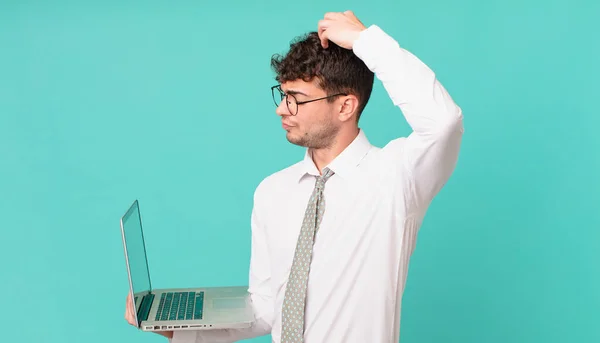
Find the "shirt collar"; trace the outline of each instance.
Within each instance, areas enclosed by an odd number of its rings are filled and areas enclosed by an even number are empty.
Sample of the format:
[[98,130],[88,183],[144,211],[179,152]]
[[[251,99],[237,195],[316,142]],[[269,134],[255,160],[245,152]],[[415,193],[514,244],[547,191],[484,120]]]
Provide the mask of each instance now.
[[[357,136],[350,145],[345,148],[327,167],[333,171],[337,175],[341,176],[342,178],[348,176],[354,167],[358,166],[360,162],[372,147],[363,130],[359,128],[359,132]],[[301,163],[300,172],[298,176],[298,182],[306,175],[320,176],[320,174],[312,159],[311,150],[309,147],[305,153],[304,159]]]

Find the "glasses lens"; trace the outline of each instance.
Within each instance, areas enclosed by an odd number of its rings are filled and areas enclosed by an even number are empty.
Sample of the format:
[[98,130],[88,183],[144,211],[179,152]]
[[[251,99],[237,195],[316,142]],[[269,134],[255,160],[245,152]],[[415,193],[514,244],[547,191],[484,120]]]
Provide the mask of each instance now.
[[298,106],[296,98],[292,95],[289,95],[288,93],[287,100],[287,106],[289,111],[291,115],[296,115],[298,111]]
[[286,104],[289,111],[291,115],[296,115],[298,111],[298,105],[296,99],[293,95],[287,95],[278,87],[273,87],[272,90],[272,94],[273,100],[276,106],[278,107],[281,103],[282,101],[286,100]]
[[272,94],[273,100],[276,106],[279,106],[284,96],[280,89],[278,87],[274,87],[273,89],[272,87]]

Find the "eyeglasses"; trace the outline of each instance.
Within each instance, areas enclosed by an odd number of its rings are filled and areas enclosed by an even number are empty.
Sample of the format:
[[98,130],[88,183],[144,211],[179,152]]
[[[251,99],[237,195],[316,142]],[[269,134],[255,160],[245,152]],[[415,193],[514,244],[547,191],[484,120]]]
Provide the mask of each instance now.
[[303,101],[298,101],[293,94],[287,94],[283,92],[280,85],[276,85],[271,87],[272,95],[276,106],[279,106],[281,102],[285,97],[286,101],[287,107],[291,115],[295,116],[298,112],[299,105],[326,99],[337,96],[342,95],[348,95],[344,93],[340,93],[319,98]]

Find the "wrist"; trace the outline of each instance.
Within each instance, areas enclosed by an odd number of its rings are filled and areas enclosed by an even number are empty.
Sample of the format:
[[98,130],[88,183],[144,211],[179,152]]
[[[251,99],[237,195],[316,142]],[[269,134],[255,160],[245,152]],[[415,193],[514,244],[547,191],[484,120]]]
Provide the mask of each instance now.
[[169,339],[172,339],[173,337],[173,331],[157,331],[154,333],[156,333],[165,337]]
[[360,39],[362,32],[366,31],[368,29],[365,27],[362,28],[354,32],[354,36],[352,40],[351,50],[352,49],[354,49],[354,47],[357,41]]

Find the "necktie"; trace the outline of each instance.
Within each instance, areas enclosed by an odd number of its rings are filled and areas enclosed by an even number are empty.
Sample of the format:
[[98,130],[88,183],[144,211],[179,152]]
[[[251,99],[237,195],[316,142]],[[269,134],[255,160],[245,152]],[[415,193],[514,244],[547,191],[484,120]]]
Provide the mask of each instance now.
[[305,214],[297,244],[283,303],[282,320],[282,336],[281,343],[303,343],[304,327],[304,315],[307,285],[315,233],[317,231],[323,215],[325,207],[325,200],[323,196],[323,191],[326,181],[334,174],[330,169],[325,168],[321,176],[317,177],[314,189],[306,209]]

